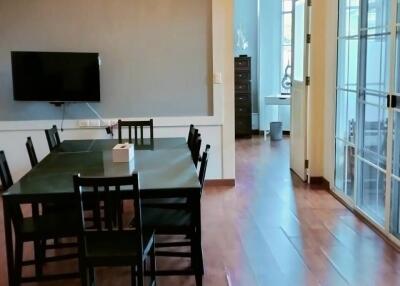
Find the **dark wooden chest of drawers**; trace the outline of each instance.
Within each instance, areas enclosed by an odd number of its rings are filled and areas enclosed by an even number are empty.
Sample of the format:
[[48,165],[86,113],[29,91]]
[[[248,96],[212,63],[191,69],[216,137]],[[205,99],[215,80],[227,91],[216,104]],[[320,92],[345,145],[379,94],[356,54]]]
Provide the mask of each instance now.
[[246,56],[235,57],[235,133],[237,137],[246,136],[250,137],[252,133],[251,114],[252,116],[251,107],[251,58]]

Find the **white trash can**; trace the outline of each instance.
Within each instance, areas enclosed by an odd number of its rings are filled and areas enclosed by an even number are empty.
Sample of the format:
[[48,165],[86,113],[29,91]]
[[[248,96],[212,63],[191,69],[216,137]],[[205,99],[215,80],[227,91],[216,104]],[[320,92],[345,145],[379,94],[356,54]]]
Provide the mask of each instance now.
[[283,133],[282,128],[282,122],[270,122],[270,132],[271,140],[273,141],[277,141],[282,140]]

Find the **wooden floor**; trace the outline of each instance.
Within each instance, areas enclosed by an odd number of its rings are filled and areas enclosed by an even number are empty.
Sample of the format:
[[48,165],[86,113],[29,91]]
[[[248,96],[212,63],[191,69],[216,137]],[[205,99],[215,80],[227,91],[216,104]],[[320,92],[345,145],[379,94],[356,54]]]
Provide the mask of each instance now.
[[[347,285],[400,285],[400,255],[363,223],[324,190],[311,189],[289,172],[289,140],[271,143],[258,137],[236,141],[236,168],[237,184],[235,188],[221,187],[207,187],[202,202],[203,241],[205,270],[204,285],[211,286],[237,285],[248,286],[288,285],[292,286],[311,285],[330,285],[334,286]],[[111,270],[101,268],[98,272],[98,285],[129,285],[128,269]],[[194,285],[194,279],[190,277],[171,277],[159,279],[159,285]],[[6,279],[5,256],[0,255],[0,285],[5,285]],[[76,261],[63,265],[48,266],[46,271],[62,270],[75,267]],[[79,285],[79,281],[72,280],[58,283],[43,283],[39,285]],[[166,262],[159,261],[160,267],[179,265],[179,261]],[[4,250],[4,235],[0,235],[0,245]],[[3,232],[2,210],[0,220],[0,232]],[[28,256],[32,252],[27,248]]]

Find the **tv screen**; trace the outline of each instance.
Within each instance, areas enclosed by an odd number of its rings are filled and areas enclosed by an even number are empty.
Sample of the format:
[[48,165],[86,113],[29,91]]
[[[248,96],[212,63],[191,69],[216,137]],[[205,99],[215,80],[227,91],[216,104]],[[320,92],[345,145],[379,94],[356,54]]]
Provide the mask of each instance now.
[[38,101],[59,102],[100,101],[99,57],[98,53],[77,53],[55,52],[15,52],[11,52],[14,99],[21,101]]

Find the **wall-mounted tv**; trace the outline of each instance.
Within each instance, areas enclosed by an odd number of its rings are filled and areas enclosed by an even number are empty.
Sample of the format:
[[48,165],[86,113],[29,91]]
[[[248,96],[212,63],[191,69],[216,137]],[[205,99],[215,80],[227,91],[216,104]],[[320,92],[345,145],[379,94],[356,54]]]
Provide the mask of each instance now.
[[14,100],[21,101],[73,102],[87,102],[100,101],[100,86],[99,53],[46,52],[31,52],[11,51],[12,73]]

